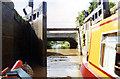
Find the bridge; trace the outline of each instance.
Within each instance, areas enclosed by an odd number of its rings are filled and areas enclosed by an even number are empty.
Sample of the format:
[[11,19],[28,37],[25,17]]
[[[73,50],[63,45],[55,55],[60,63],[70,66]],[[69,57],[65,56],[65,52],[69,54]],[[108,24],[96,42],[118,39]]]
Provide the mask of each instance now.
[[79,36],[78,32],[79,34],[79,29],[77,28],[48,28],[47,31],[47,41],[68,41],[70,44],[70,49],[76,49],[79,43],[78,43],[77,39]]

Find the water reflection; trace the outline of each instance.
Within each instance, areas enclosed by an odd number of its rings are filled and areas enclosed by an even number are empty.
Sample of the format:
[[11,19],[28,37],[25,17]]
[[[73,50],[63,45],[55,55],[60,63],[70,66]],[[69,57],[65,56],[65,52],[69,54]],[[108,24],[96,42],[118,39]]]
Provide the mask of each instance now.
[[77,56],[78,54],[78,49],[47,49],[47,53],[48,51],[47,55],[50,56]]
[[47,46],[48,49],[69,49],[70,47],[70,43],[67,41],[48,41]]
[[82,57],[78,56],[77,57],[78,51],[77,49],[56,49],[59,48],[60,46],[61,45],[57,45],[56,48],[54,47],[55,49],[49,49],[47,50],[48,54],[47,61],[47,77],[69,77],[67,76],[72,77],[78,77],[82,76],[80,74],[80,66],[82,59]]
[[52,49],[60,49],[61,48],[61,44],[57,44],[59,45],[54,45],[53,44]]

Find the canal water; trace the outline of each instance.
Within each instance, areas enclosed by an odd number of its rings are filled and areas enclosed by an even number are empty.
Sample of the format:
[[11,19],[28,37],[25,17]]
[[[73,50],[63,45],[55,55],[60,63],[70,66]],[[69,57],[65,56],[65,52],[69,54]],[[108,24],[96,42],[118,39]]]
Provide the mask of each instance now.
[[82,62],[82,57],[80,56],[78,56],[78,50],[76,49],[48,49],[47,52],[48,52],[47,55],[47,77],[81,77],[80,72],[80,66]]

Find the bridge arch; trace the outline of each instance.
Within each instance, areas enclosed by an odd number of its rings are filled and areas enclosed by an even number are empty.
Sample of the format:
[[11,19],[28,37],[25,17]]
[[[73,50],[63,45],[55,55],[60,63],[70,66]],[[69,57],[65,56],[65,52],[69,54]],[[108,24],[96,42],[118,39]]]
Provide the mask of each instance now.
[[62,37],[58,38],[60,37],[55,37],[53,38],[47,38],[47,41],[68,41],[70,44],[70,49],[76,49],[78,44],[74,38],[70,38],[66,37],[68,38]]

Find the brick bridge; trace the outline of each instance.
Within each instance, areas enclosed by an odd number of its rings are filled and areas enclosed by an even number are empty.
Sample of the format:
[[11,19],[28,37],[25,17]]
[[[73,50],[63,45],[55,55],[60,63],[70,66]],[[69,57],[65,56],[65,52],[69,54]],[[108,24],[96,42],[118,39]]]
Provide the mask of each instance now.
[[[79,29],[77,28],[48,28],[47,31],[47,41],[68,41],[70,44],[70,49],[76,49],[78,44],[76,37],[77,39],[78,37],[78,33]],[[61,31],[62,31],[62,32],[61,33]]]

